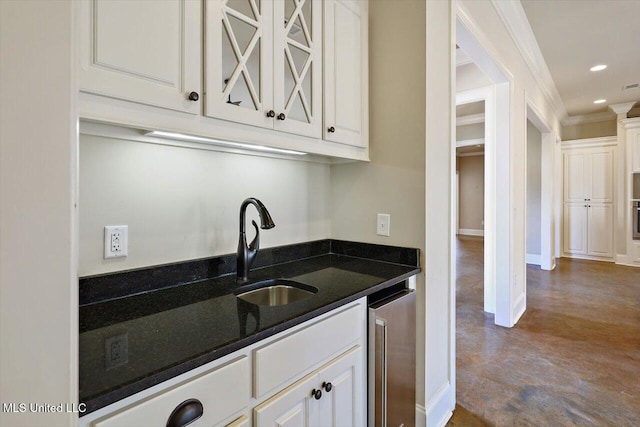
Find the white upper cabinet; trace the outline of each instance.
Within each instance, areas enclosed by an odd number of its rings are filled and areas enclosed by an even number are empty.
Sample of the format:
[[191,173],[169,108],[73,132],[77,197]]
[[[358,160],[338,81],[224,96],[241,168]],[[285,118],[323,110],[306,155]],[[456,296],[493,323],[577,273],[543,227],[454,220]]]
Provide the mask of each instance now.
[[367,3],[362,1],[344,0],[324,0],[324,121],[323,138],[329,141],[356,146],[366,145],[366,137],[362,134],[368,125],[368,80],[363,71],[368,61],[367,28]]
[[202,48],[201,29],[201,2],[185,0],[150,1],[144,0],[133,1],[85,0],[79,3],[81,32],[80,43],[80,66],[78,77],[80,91],[92,93],[179,111],[199,114],[201,101],[188,99],[193,91],[191,98],[201,98],[201,52]]
[[321,137],[322,99],[321,57],[322,37],[321,2],[314,0],[208,0],[205,25],[206,39],[206,114],[209,116],[311,137]]
[[73,4],[79,16],[77,21],[79,110],[80,118],[147,130],[167,131],[216,140],[343,158],[368,160],[368,2],[356,0],[79,0]]
[[567,151],[564,155],[564,202],[581,202],[585,201],[605,203],[613,203],[614,161],[614,152],[612,148],[605,147],[594,149]]
[[209,116],[269,128],[273,127],[273,119],[268,116],[267,112],[273,108],[273,96],[272,83],[273,79],[272,32],[273,6],[270,1],[262,0],[209,0],[206,4],[206,57],[205,78],[206,90],[205,113]]

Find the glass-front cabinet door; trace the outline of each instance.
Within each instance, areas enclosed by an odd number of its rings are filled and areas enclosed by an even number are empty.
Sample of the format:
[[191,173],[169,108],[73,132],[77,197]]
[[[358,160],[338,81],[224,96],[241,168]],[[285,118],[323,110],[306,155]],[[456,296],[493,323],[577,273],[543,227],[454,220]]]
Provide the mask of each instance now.
[[320,138],[322,133],[322,66],[321,62],[322,46],[322,2],[318,0],[276,0],[274,4],[274,107],[276,114],[275,129],[297,134]]
[[227,120],[318,138],[322,137],[322,66],[321,62],[322,46],[322,0],[208,0],[206,4],[205,39],[206,59],[205,78],[206,88],[206,115]]
[[205,114],[209,116],[269,128],[273,127],[274,113],[269,113],[273,108],[273,91],[272,87],[273,73],[273,38],[272,34],[273,4],[272,0],[208,0],[206,4],[205,33],[205,91]]

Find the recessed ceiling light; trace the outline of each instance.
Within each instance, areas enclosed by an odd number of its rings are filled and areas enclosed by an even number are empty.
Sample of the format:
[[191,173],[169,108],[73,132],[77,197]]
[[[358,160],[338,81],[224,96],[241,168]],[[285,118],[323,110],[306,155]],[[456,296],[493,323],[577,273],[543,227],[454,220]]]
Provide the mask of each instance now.
[[607,68],[607,65],[601,64],[597,65],[596,65],[590,68],[590,71],[595,72],[603,70]]
[[606,102],[606,99],[597,99],[599,100],[595,100],[594,103],[595,104],[601,104]]

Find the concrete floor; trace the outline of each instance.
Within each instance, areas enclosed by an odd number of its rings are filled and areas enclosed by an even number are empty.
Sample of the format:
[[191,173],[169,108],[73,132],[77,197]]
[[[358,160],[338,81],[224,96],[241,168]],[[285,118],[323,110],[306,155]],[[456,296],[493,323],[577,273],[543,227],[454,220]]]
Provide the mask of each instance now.
[[561,258],[555,271],[548,272],[531,265],[527,267],[527,310],[516,326],[510,329],[494,326],[492,315],[483,312],[483,270],[482,261],[483,243],[481,238],[459,238],[458,243],[457,268],[457,408],[447,426],[461,427],[488,426],[640,426],[640,269],[599,262]]

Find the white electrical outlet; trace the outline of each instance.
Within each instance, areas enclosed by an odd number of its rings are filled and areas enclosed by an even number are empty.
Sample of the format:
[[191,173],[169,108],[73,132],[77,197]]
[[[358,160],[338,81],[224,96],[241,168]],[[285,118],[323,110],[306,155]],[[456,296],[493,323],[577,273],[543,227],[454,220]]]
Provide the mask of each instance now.
[[383,236],[390,236],[390,214],[379,214],[381,213],[377,214],[377,234]]
[[124,225],[119,226],[105,226],[104,231],[104,259],[120,257],[126,257],[128,253],[128,226]]

